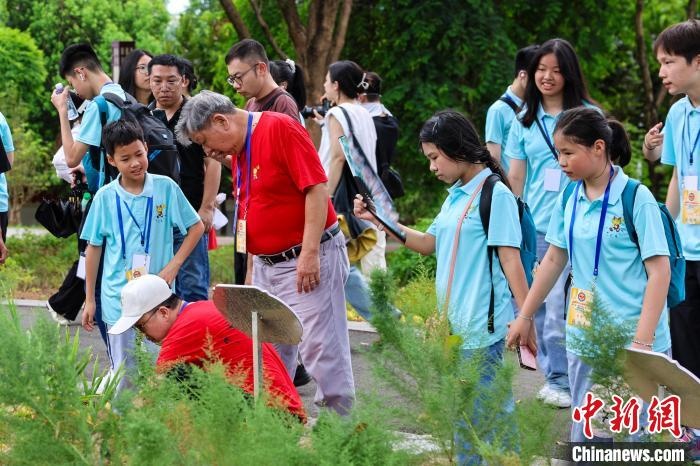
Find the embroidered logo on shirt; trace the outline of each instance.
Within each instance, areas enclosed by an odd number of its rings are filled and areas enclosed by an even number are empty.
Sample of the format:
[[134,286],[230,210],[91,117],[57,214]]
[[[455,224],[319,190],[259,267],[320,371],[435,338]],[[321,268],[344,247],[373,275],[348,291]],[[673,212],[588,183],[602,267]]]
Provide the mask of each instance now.
[[610,225],[607,230],[608,236],[614,237],[618,237],[622,233],[626,233],[626,228],[624,224],[624,218],[622,217],[613,216]]
[[161,222],[164,218],[166,211],[166,206],[163,202],[163,204],[159,204],[155,206],[156,212],[156,220]]

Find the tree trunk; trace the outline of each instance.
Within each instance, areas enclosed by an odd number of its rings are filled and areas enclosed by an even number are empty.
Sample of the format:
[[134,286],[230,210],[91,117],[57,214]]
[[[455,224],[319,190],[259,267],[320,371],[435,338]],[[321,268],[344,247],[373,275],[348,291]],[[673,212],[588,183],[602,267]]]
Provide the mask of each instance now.
[[688,0],[688,5],[686,10],[687,16],[690,19],[694,19],[697,15],[697,0]]
[[[650,128],[658,122],[658,114],[651,76],[647,55],[643,21],[644,0],[636,0],[635,21],[636,56],[640,69],[641,77],[643,84],[644,120],[646,129]],[[653,169],[659,162],[651,162],[647,161],[648,169],[652,192],[658,192],[663,178]]]
[[220,0],[220,3],[227,17],[233,26],[240,40],[252,37],[240,14],[234,4],[232,0]]

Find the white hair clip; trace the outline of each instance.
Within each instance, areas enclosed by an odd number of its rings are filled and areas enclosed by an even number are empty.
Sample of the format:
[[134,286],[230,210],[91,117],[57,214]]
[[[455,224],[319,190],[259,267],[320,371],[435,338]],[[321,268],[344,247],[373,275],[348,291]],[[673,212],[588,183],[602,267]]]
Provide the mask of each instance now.
[[290,66],[292,73],[295,73],[295,63],[292,59],[288,58],[284,61]]
[[369,86],[369,83],[365,80],[366,78],[366,73],[363,73],[363,74],[362,78],[360,82],[357,86],[359,88],[363,88],[361,89],[367,90]]

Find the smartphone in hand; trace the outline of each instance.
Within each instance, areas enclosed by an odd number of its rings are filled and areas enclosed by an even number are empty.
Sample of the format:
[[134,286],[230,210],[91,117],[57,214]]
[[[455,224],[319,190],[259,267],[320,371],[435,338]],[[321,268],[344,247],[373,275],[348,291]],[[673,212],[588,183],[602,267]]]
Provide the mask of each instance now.
[[527,345],[517,345],[516,348],[519,364],[521,368],[534,371],[537,369],[536,360],[535,356]]

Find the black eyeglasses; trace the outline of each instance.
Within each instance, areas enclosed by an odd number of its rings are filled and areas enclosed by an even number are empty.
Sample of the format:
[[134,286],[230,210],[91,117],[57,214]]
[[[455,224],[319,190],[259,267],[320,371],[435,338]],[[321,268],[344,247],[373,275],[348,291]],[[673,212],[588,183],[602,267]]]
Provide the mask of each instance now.
[[146,65],[139,65],[137,66],[136,67],[136,71],[143,75],[148,76],[149,72],[148,71],[148,66]]
[[260,62],[253,64],[248,70],[240,74],[234,75],[230,75],[227,77],[227,81],[229,85],[234,86],[234,84],[242,85],[242,81],[244,76],[254,69],[256,66],[260,64]]
[[149,311],[151,314],[145,321],[140,324],[135,324],[135,328],[141,332],[141,333],[145,333],[144,329],[146,325],[156,313],[157,309],[153,309],[152,311]]

